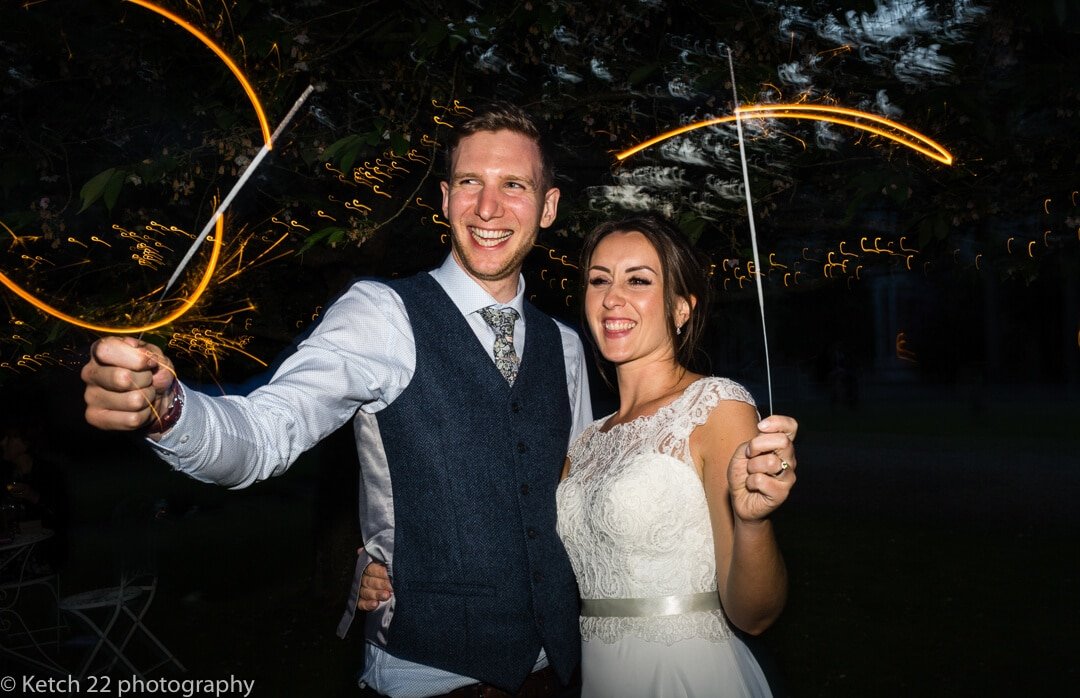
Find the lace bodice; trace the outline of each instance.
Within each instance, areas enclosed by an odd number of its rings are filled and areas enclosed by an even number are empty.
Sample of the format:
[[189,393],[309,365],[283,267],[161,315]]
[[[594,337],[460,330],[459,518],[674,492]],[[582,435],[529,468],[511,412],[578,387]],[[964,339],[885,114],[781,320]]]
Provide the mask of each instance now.
[[[690,456],[689,437],[721,400],[737,400],[754,404],[751,395],[740,385],[724,378],[702,378],[690,385],[679,398],[650,415],[600,431],[607,418],[592,423],[569,448],[570,472],[557,490],[558,530],[572,562],[582,598],[648,598],[716,591],[715,550],[703,485]],[[726,639],[730,631],[721,610],[656,617],[581,617],[582,638],[613,642],[628,634],[668,644],[691,637],[704,637],[718,641]]]

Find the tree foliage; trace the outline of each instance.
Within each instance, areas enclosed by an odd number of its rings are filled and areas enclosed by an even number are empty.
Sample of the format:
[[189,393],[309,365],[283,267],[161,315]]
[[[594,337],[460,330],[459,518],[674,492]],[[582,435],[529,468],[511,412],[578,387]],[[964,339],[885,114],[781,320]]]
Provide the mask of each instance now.
[[[850,14],[818,3],[660,1],[613,3],[528,0],[520,3],[309,0],[288,3],[252,0],[161,1],[207,33],[243,67],[275,123],[309,83],[317,90],[229,214],[229,234],[247,241],[243,258],[289,256],[215,284],[196,321],[232,337],[253,336],[273,353],[355,272],[391,275],[433,265],[445,249],[438,201],[439,149],[448,129],[488,99],[510,99],[540,116],[555,144],[563,202],[555,230],[542,240],[556,285],[535,284],[548,304],[572,309],[572,262],[578,232],[623,208],[648,206],[666,211],[719,262],[718,287],[739,293],[749,251],[734,130],[709,128],[617,164],[613,153],[677,125],[732,112],[731,51],[740,102],[809,101],[847,105],[894,116],[950,147],[958,163],[949,169],[874,137],[803,123],[747,124],[747,151],[763,249],[816,285],[851,282],[815,260],[868,232],[919,250],[918,263],[962,275],[972,270],[1031,280],[1057,266],[1048,257],[1076,260],[1077,68],[1071,56],[1078,16],[1070,4],[850,2]],[[2,5],[3,106],[0,121],[0,220],[12,231],[2,269],[15,280],[70,309],[97,319],[140,318],[156,311],[146,295],[159,286],[262,141],[248,98],[216,57],[185,32],[138,6],[117,0],[37,2]],[[58,342],[50,321],[6,295],[15,334],[37,348]],[[142,231],[151,220],[164,227],[154,256],[133,264],[135,238],[119,238],[120,231]],[[255,319],[220,328],[208,318],[249,304],[259,307]],[[873,33],[883,10],[908,15],[891,37]],[[8,357],[27,351],[26,342],[7,340]],[[1039,238],[1038,256],[1014,253]],[[912,264],[904,255],[874,263]],[[772,292],[788,288],[770,275]],[[919,57],[930,70],[912,73]]]

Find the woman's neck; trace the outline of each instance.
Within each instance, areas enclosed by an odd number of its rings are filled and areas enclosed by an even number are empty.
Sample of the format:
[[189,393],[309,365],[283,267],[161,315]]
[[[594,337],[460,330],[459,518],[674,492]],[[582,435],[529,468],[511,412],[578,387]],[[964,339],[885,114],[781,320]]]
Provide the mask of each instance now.
[[620,405],[618,412],[608,423],[613,425],[653,413],[673,400],[684,391],[686,387],[700,377],[678,364],[673,358],[644,364],[626,364],[616,367]]

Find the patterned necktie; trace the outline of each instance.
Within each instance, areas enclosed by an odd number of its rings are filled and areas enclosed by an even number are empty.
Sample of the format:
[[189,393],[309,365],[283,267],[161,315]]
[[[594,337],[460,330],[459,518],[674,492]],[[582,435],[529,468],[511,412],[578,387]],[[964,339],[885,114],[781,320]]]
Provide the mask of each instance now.
[[486,307],[479,311],[482,317],[495,332],[494,353],[496,367],[511,386],[514,382],[518,372],[519,359],[514,349],[513,338],[514,323],[518,317],[517,311],[512,308],[504,308]]

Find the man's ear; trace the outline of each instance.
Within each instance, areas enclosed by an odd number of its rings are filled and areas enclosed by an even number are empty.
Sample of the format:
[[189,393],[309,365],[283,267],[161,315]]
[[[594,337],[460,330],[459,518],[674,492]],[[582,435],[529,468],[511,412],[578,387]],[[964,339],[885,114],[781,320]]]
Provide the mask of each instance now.
[[560,189],[552,187],[544,194],[543,205],[539,225],[542,228],[547,228],[553,223],[557,215],[557,209],[560,196]]

